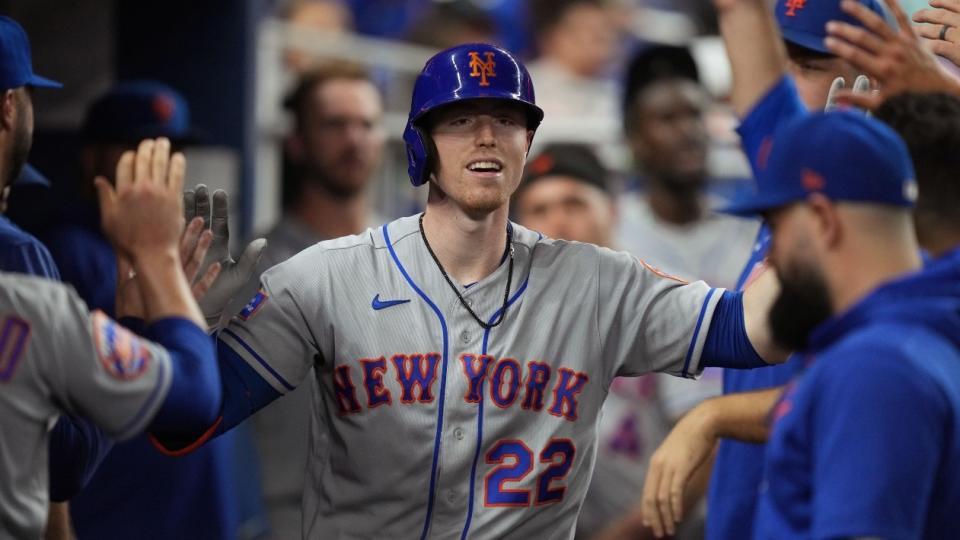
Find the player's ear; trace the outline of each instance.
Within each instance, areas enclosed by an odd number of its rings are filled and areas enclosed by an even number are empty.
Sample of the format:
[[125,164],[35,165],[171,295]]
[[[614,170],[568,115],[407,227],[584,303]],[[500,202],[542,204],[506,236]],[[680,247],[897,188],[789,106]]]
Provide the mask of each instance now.
[[836,204],[823,194],[819,193],[811,193],[806,200],[813,216],[813,228],[817,241],[827,249],[832,249],[839,244],[843,236],[843,228]]
[[528,156],[532,145],[532,141],[535,133],[536,132],[532,130],[528,130],[527,133],[527,146],[526,153]]

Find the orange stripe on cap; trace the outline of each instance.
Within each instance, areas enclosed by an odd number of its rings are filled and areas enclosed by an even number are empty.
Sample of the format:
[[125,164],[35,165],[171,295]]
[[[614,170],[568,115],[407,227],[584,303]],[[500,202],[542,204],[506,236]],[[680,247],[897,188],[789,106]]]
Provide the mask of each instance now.
[[174,457],[180,457],[191,453],[207,442],[212,439],[218,428],[222,422],[224,416],[220,415],[212,426],[197,439],[187,446],[177,449],[170,449],[152,433],[149,434],[149,439],[152,445],[161,453],[167,456]]

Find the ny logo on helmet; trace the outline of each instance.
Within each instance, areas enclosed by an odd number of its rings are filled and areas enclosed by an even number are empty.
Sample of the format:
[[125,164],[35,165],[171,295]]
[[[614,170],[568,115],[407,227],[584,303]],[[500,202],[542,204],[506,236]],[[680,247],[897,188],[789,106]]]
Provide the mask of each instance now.
[[496,64],[493,58],[495,52],[489,51],[484,53],[486,60],[481,60],[479,53],[474,51],[469,52],[470,60],[469,66],[472,70],[470,74],[471,77],[481,77],[480,86],[484,87],[490,85],[486,77],[497,77],[494,69]]

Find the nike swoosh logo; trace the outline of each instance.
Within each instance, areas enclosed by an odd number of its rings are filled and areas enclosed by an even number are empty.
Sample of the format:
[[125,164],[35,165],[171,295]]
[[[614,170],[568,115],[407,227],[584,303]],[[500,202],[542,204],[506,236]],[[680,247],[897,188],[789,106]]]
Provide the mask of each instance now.
[[380,310],[391,307],[393,306],[410,302],[409,298],[408,300],[384,300],[382,302],[379,298],[379,294],[377,294],[372,301],[371,307],[375,310]]

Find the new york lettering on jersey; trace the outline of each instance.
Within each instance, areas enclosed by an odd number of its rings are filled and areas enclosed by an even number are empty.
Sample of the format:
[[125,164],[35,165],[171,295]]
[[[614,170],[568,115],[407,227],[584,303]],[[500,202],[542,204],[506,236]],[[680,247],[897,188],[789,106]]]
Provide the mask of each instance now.
[[[279,392],[284,393],[301,383],[309,367],[315,366],[315,417],[311,429],[311,454],[305,498],[304,537],[372,536],[411,537],[497,537],[525,532],[539,538],[569,538],[590,477],[599,411],[612,378],[657,370],[688,376],[699,372],[699,355],[719,292],[701,283],[685,284],[657,275],[629,256],[588,245],[549,240],[513,224],[516,261],[504,323],[488,330],[477,324],[444,281],[424,245],[414,215],[357,236],[320,243],[264,274],[256,313],[233,319],[220,338]],[[466,302],[483,320],[494,321],[501,310],[508,271],[506,263],[478,283],[459,289]]]
[[[519,362],[512,358],[495,359],[492,355],[465,353],[459,356],[468,390],[463,397],[464,403],[481,403],[485,382],[489,379],[491,383],[486,391],[492,404],[504,409],[516,405],[528,410],[541,411],[545,409],[544,396],[552,394],[551,405],[546,409],[549,413],[572,421],[577,419],[577,397],[589,380],[588,374],[560,367],[553,376],[550,363],[533,361],[527,362],[525,371]],[[384,404],[393,405],[392,391],[384,385],[385,372],[392,371],[400,389],[398,403],[405,404],[432,403],[434,399],[438,365],[441,358],[440,353],[417,354],[391,354],[389,365],[385,356],[375,359],[359,359],[356,367],[346,363],[335,368],[333,376],[333,387],[337,402],[339,415],[355,414]],[[354,384],[354,373],[358,373],[362,384]]]

